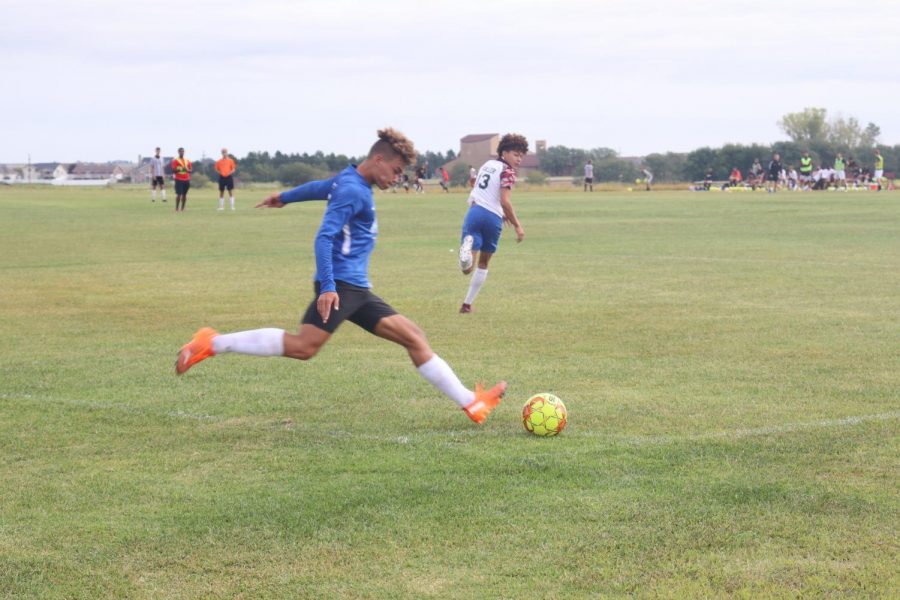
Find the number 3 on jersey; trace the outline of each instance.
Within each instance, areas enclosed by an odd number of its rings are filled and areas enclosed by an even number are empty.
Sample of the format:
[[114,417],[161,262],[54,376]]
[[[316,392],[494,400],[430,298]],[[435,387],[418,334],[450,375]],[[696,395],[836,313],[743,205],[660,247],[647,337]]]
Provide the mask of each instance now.
[[485,174],[481,176],[481,181],[478,186],[481,189],[486,189],[488,186],[490,181],[491,175],[492,174]]

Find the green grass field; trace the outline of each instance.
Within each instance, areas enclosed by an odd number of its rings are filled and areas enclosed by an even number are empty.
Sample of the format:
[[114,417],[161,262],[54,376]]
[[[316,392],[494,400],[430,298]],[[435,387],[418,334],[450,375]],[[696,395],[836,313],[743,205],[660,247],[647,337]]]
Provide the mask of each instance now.
[[[312,294],[312,241],[324,207],[316,203],[265,211],[249,208],[267,192],[238,191],[238,212],[216,213],[213,190],[192,191],[184,215],[137,189],[0,189],[0,598],[590,598],[628,596],[697,597],[897,597],[900,544],[900,195],[891,193],[748,194],[516,192],[513,199],[528,236],[520,246],[507,231],[472,316],[456,313],[468,283],[456,270],[455,246],[464,209],[463,195],[376,195],[381,232],[371,268],[375,291],[425,329],[434,348],[468,384],[508,379],[508,396],[484,426],[477,426],[416,374],[403,350],[346,324],[311,363],[233,355],[214,357],[177,379],[173,367],[176,351],[200,325],[230,331],[264,327],[295,328]],[[519,410],[529,395],[545,390],[561,397],[569,407],[569,426],[558,438],[540,439],[524,433]]]

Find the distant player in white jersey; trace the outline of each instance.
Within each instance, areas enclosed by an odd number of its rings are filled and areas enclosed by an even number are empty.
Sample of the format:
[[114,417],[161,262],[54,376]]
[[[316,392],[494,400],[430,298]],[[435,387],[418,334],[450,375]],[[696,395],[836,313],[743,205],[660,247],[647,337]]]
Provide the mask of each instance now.
[[166,202],[165,175],[164,162],[160,155],[161,150],[158,146],[155,150],[155,155],[150,160],[151,192],[151,201],[155,202],[157,190],[159,187],[162,202]]
[[516,215],[510,200],[511,191],[516,181],[516,170],[529,150],[526,137],[516,134],[506,134],[500,141],[498,148],[498,158],[487,161],[477,173],[475,183],[468,199],[469,208],[462,227],[462,239],[459,251],[459,264],[463,274],[471,274],[476,264],[475,254],[478,254],[476,270],[471,279],[469,289],[459,313],[472,313],[472,305],[487,277],[489,261],[496,252],[504,221],[515,227],[518,242],[524,241],[525,233]]

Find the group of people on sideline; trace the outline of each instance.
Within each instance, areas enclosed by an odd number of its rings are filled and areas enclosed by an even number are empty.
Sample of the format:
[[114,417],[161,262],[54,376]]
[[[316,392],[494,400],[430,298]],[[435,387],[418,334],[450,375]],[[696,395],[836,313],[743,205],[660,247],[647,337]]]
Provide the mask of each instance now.
[[[733,187],[765,188],[770,194],[780,190],[803,191],[816,191],[830,189],[844,190],[872,186],[879,191],[883,189],[893,189],[892,183],[884,177],[884,159],[879,149],[875,147],[871,165],[862,164],[852,156],[844,157],[843,153],[837,153],[832,164],[814,163],[809,151],[805,150],[799,160],[799,168],[792,165],[784,165],[779,153],[775,152],[765,168],[757,157],[744,176],[738,167],[733,167],[726,183],[721,185],[722,190]],[[701,184],[692,186],[692,189],[709,190],[715,183],[712,168],[708,168]]]
[[[169,165],[173,176],[176,198],[176,212],[183,212],[185,207],[193,170],[193,163],[185,157],[185,150],[181,146],[178,150],[178,157],[174,158]],[[234,174],[236,170],[236,161],[229,154],[227,148],[222,148],[221,153],[222,157],[215,163],[215,169],[218,175],[219,198],[218,211],[224,211],[224,191],[228,189],[231,211],[235,210],[234,183]],[[166,165],[161,155],[161,148],[156,146],[154,155],[150,160],[151,201],[155,203],[158,189],[162,202],[167,202],[165,184]]]

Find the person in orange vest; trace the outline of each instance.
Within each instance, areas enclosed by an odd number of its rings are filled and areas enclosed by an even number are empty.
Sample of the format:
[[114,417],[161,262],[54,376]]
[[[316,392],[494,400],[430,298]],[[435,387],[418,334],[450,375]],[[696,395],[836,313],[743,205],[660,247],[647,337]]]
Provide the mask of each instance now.
[[184,157],[184,148],[179,147],[178,150],[178,157],[172,161],[171,166],[174,174],[176,197],[176,212],[181,211],[183,212],[185,207],[187,194],[190,187],[190,182],[192,167],[192,162]]
[[234,186],[233,175],[236,169],[236,162],[230,157],[226,148],[221,148],[222,158],[215,163],[215,168],[219,176],[218,184],[219,190],[219,198],[218,211],[224,211],[224,191],[227,187],[229,193],[231,211],[235,211]]

